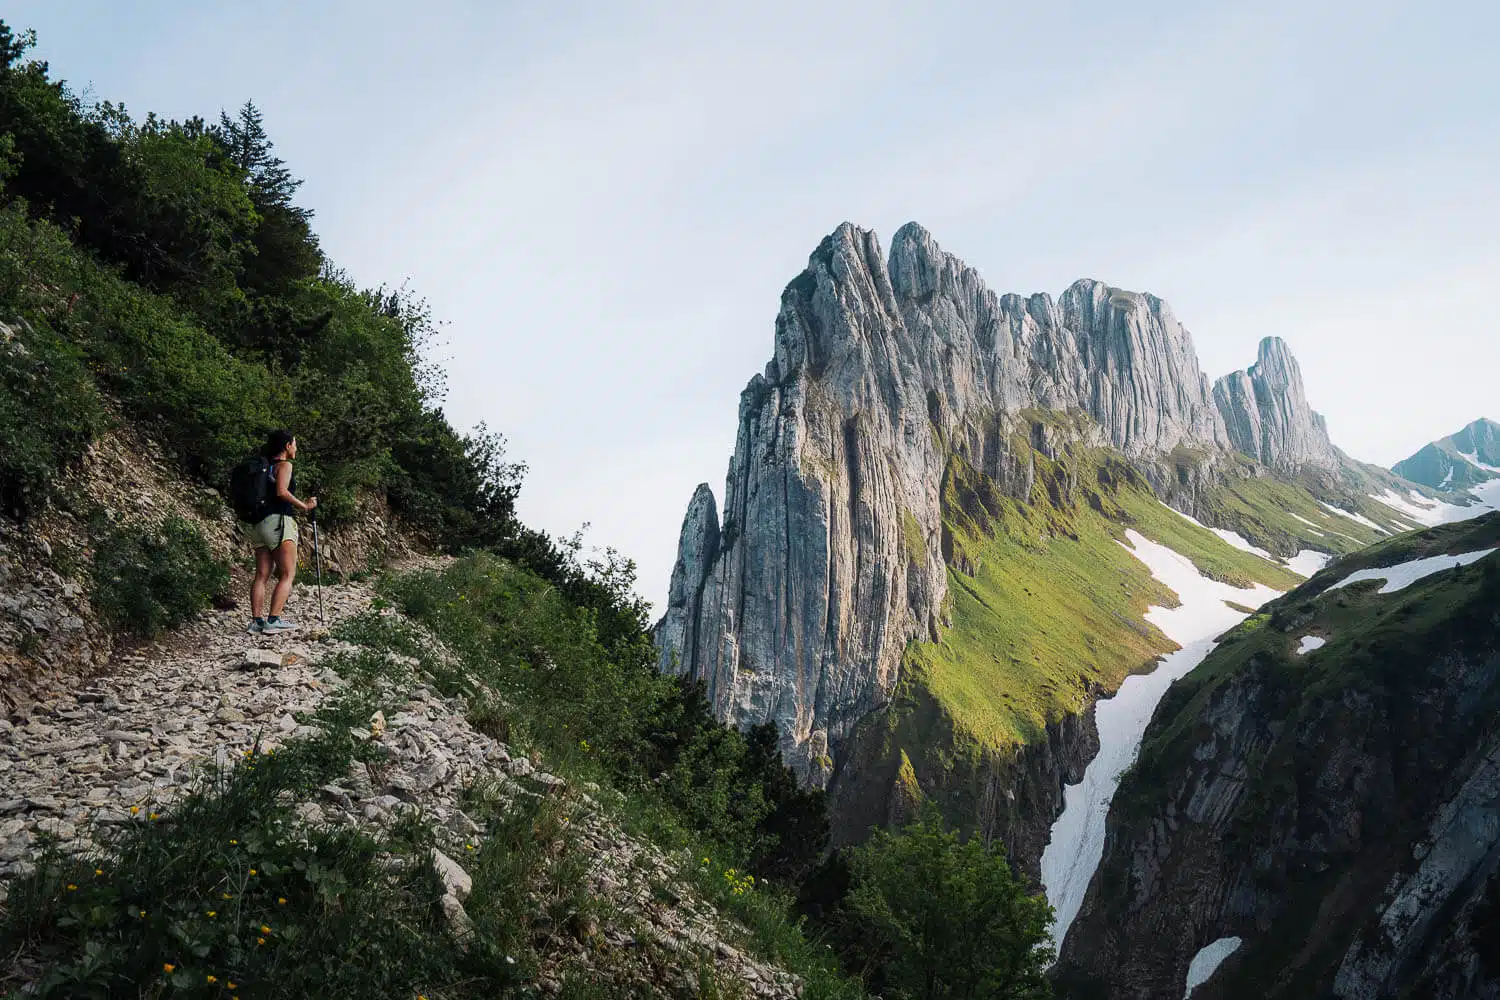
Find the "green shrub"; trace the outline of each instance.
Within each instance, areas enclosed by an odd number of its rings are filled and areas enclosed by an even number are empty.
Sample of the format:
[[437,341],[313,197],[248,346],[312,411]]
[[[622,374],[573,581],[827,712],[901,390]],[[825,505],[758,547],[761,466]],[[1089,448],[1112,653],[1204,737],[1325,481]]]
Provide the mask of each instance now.
[[77,351],[50,330],[21,322],[9,327],[0,326],[0,511],[20,519],[44,501],[62,468],[79,458],[94,435],[104,427],[104,412]]
[[[586,575],[587,586],[561,587],[509,561],[479,552],[439,570],[413,573],[387,580],[384,592],[409,615],[425,624],[473,674],[507,701],[505,708],[477,698],[460,671],[430,660],[423,667],[450,691],[469,695],[485,723],[523,734],[553,761],[602,777],[617,787],[645,795],[664,808],[677,832],[715,843],[757,874],[787,881],[799,878],[819,859],[829,835],[822,793],[801,789],[780,760],[774,726],[758,727],[747,734],[717,722],[698,688],[656,671],[656,654],[637,609],[630,608],[630,567],[611,562]],[[596,595],[610,610],[581,607],[567,595],[569,590]],[[388,648],[409,653],[411,647],[393,637]],[[360,636],[370,635],[370,626],[359,624]]]
[[97,542],[94,560],[92,602],[102,617],[120,627],[149,636],[184,622],[208,606],[213,597],[224,592],[229,582],[227,570],[215,561],[199,530],[189,521],[173,515],[158,529],[127,525],[109,529]]
[[190,470],[216,486],[236,461],[260,445],[265,432],[276,423],[276,415],[287,408],[287,389],[266,368],[237,359],[209,333],[182,318],[166,299],[148,294],[102,270],[81,268],[80,296],[66,326],[89,354],[97,379],[140,421],[153,428],[163,441],[179,453]]
[[1041,1000],[1052,995],[1044,972],[1052,957],[1049,934],[1052,912],[1044,897],[1031,895],[1012,871],[1002,848],[972,837],[965,841],[946,828],[935,807],[929,805],[918,822],[898,832],[877,831],[865,845],[849,850],[850,889],[837,921],[847,967],[867,969],[866,984],[882,996],[915,1000],[961,997],[977,1000]]

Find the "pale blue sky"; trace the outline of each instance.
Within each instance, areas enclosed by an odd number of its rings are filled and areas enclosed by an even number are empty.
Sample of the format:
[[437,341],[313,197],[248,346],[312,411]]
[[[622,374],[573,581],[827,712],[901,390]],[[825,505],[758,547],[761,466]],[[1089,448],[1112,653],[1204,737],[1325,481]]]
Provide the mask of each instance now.
[[448,324],[449,413],[462,426],[486,419],[530,468],[522,509],[529,522],[563,533],[591,520],[591,541],[618,545],[641,563],[643,594],[661,601],[685,502],[700,480],[722,492],[740,388],[769,358],[778,295],[822,237],[845,218],[889,234],[917,219],[1001,291],[1059,291],[1081,275],[1164,296],[1191,331],[1211,376],[1250,364],[1261,335],[1287,338],[1336,442],[1357,457],[1388,464],[1482,414],[1498,418],[1500,226],[1500,5],[1489,3],[879,3],[586,3],[230,3],[49,0],[8,4],[7,22],[37,28],[54,73],[133,109],[181,117],[257,101],[332,257],[367,284],[409,279]]

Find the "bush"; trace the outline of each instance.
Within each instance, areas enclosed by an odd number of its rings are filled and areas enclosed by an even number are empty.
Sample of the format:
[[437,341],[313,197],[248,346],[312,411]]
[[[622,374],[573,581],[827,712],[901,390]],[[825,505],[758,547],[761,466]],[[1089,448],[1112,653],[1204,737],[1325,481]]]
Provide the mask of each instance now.
[[48,329],[21,322],[9,327],[0,325],[0,511],[20,520],[44,501],[62,468],[79,458],[93,436],[104,427],[104,412],[77,351]]
[[1052,957],[1049,935],[1052,911],[1043,897],[1030,895],[1011,871],[1003,849],[973,837],[963,842],[945,827],[935,807],[929,804],[918,822],[898,832],[877,831],[869,842],[848,852],[850,891],[837,918],[847,968],[865,968],[868,986],[889,998],[970,998],[974,1000],[1038,1000],[1052,996],[1044,971]]
[[102,617],[120,627],[149,637],[189,619],[208,606],[212,599],[226,590],[229,580],[227,569],[215,561],[201,534],[192,523],[174,515],[158,529],[124,526],[108,530],[97,543],[94,557],[92,602]]
[[[9,202],[0,207],[0,318],[23,316],[75,345],[98,387],[175,451],[190,473],[219,488],[226,472],[274,427],[289,427],[305,447],[301,489],[320,496],[323,517],[330,525],[353,517],[361,494],[383,494],[411,527],[445,547],[501,546],[521,531],[513,516],[521,468],[504,462],[501,438],[481,431],[471,436],[454,431],[441,412],[442,373],[421,355],[436,329],[426,304],[403,289],[361,289],[323,257],[307,211],[291,201],[299,184],[279,158],[253,103],[216,123],[132,118],[121,106],[83,100],[28,54],[36,39],[0,23],[0,176]],[[14,509],[56,465],[44,438],[0,473],[0,486]]]
[[[438,571],[411,573],[386,582],[386,592],[406,613],[426,625],[481,680],[508,700],[508,713],[486,704],[486,724],[501,723],[539,745],[548,757],[593,772],[621,789],[642,791],[667,810],[678,829],[721,846],[735,862],[779,881],[798,878],[817,860],[827,842],[828,828],[822,792],[801,789],[779,758],[775,727],[759,727],[748,735],[715,721],[698,688],[656,671],[656,653],[631,594],[630,565],[609,560],[560,586],[491,553],[476,553]],[[428,671],[446,677],[452,693],[466,692],[461,673],[433,664]],[[568,591],[595,599],[604,609],[579,605]]]

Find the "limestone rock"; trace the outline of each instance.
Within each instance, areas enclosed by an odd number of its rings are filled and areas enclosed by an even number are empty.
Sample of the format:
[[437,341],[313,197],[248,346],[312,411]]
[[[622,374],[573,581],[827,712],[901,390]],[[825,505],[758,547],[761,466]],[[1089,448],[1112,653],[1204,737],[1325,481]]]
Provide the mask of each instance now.
[[947,584],[941,549],[940,484],[951,454],[961,456],[1013,494],[1030,492],[1032,446],[1047,452],[1066,434],[1092,445],[1109,445],[1138,460],[1152,482],[1165,486],[1173,475],[1163,457],[1181,445],[1200,449],[1210,464],[1231,442],[1187,332],[1162,300],[1084,279],[1060,296],[996,296],[965,263],[941,250],[927,231],[912,223],[897,231],[887,263],[875,234],[846,224],[824,240],[782,296],[772,360],[741,394],[738,435],[720,515],[708,486],[699,486],[686,515],[665,614],[655,631],[663,667],[702,679],[719,717],[739,725],[776,721],[788,761],[809,782],[825,784],[835,756],[856,722],[890,696],[907,641],[937,636]]
[[244,652],[241,665],[242,669],[253,670],[265,668],[278,668],[282,666],[282,655],[272,650],[262,649],[249,649]]
[[678,673],[686,668],[673,653],[695,648],[698,636],[689,633],[689,629],[696,630],[697,620],[690,617],[690,608],[696,608],[704,582],[718,549],[720,530],[714,496],[708,484],[700,484],[690,501],[680,536],[677,560],[673,569],[665,615],[657,629],[658,644],[662,657],[660,667],[663,672]]
[[1281,337],[1267,337],[1260,342],[1257,362],[1248,369],[1225,376],[1215,383],[1213,394],[1231,440],[1237,449],[1276,471],[1293,472],[1308,464],[1332,469],[1339,464],[1339,456],[1330,442],[1324,417],[1312,411],[1306,399],[1300,368]]
[[433,850],[433,867],[445,886],[446,892],[454,896],[461,902],[466,899],[472,890],[472,878],[459,864],[440,851]]

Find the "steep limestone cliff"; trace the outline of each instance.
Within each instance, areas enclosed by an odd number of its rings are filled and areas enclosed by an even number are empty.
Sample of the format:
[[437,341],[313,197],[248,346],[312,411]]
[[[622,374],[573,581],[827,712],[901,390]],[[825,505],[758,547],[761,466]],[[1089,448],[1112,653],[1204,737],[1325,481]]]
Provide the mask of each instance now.
[[[666,610],[657,632],[663,668],[702,679],[720,717],[743,724],[774,720],[782,730],[785,753],[808,781],[827,784],[837,748],[861,719],[890,699],[908,641],[937,639],[948,588],[939,490],[949,458],[957,455],[1011,496],[1028,499],[1036,481],[1036,456],[1055,457],[1068,446],[1109,448],[1129,459],[1164,499],[1192,512],[1217,475],[1243,474],[1244,462],[1187,333],[1161,299],[1088,280],[1077,281],[1059,298],[994,294],[974,270],[941,249],[923,228],[912,223],[897,231],[887,260],[874,234],[845,223],[821,243],[802,274],[785,289],[775,325],[775,356],[741,394],[738,433],[720,514],[708,485],[699,486],[686,517]],[[1256,365],[1222,392],[1247,452],[1284,470],[1333,455],[1320,419],[1308,411],[1296,363],[1279,340],[1268,340]],[[1086,418],[1063,425],[1035,415],[1071,413]]]
[[1188,334],[1161,299],[1079,280],[1060,297],[995,295],[972,269],[940,249],[926,231],[912,223],[897,231],[888,264],[873,233],[845,224],[823,242],[784,293],[776,322],[775,357],[741,394],[738,439],[727,478],[721,523],[701,486],[689,512],[666,614],[658,632],[663,667],[702,678],[721,717],[742,723],[777,721],[790,759],[809,780],[825,783],[832,763],[829,753],[863,716],[889,699],[908,640],[937,637],[946,590],[938,491],[949,456],[957,454],[1013,494],[1026,497],[1033,483],[1032,451],[1055,449],[1047,424],[1021,418],[1022,410],[1080,411],[1092,419],[1091,440],[1133,458],[1160,489],[1169,490],[1184,466],[1164,459],[1175,450],[1193,450],[1192,475],[1230,445]]
[[1500,544],[1500,514],[1401,537],[1345,560],[1250,619],[1163,700],[1110,812],[1104,858],[1055,970],[1064,996],[1124,1000],[1182,996],[1189,963],[1210,942],[1237,937],[1242,942],[1193,998],[1489,998],[1500,997],[1500,580],[1500,558],[1494,555],[1382,595],[1379,582],[1332,589],[1358,567],[1391,566],[1440,553],[1481,552]]

